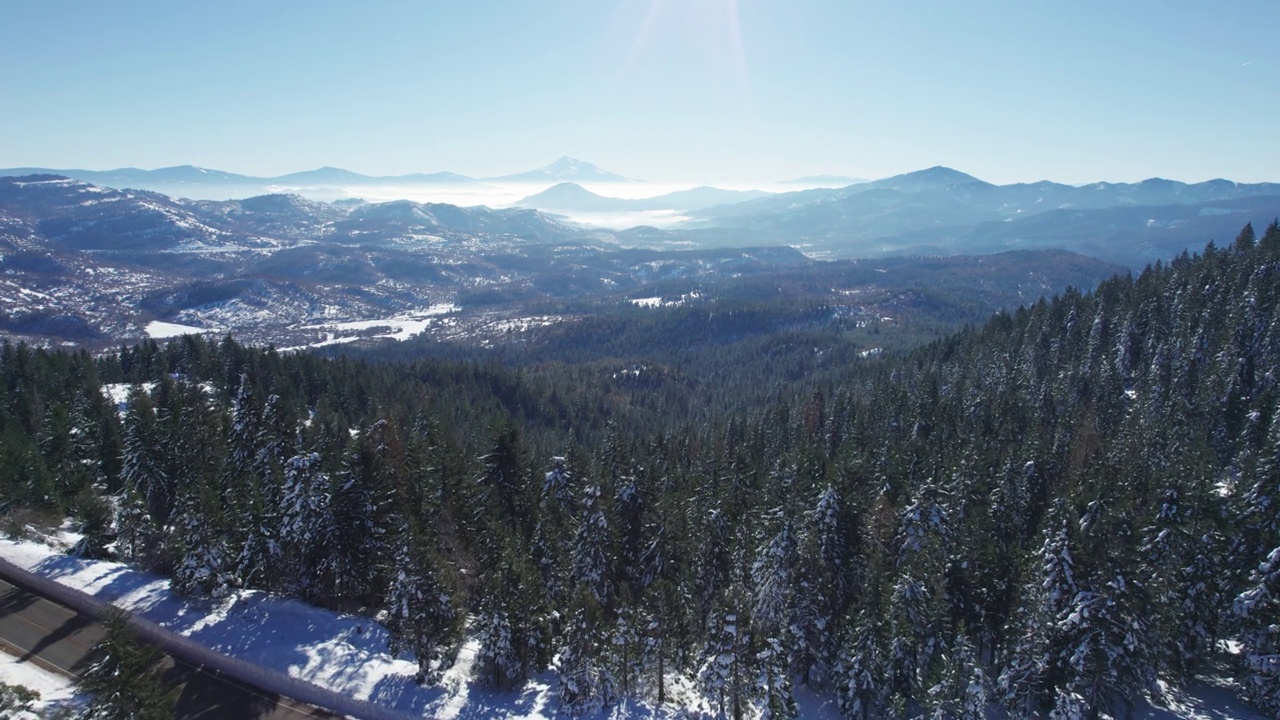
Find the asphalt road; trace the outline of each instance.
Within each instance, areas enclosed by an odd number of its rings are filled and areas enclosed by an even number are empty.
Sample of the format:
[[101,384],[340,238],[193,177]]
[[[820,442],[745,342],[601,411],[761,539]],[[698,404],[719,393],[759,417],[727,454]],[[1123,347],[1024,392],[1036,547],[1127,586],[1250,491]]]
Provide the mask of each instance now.
[[[0,579],[0,648],[24,660],[62,674],[74,677],[93,662],[92,648],[104,634],[102,627],[94,620]],[[212,671],[166,656],[162,664],[162,676],[176,697],[176,715],[181,720],[229,720],[245,718],[258,718],[264,720],[298,720],[302,718],[337,718],[342,717],[318,708],[260,690]]]

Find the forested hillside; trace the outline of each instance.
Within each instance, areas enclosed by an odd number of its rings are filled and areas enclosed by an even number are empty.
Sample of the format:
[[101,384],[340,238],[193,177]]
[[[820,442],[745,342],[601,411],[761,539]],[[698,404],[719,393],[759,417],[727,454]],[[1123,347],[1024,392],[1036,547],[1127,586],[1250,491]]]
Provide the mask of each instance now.
[[[10,522],[71,511],[85,523],[84,554],[116,554],[168,575],[181,593],[220,595],[235,587],[256,587],[379,618],[431,682],[465,633],[480,640],[479,670],[494,686],[517,688],[533,670],[554,666],[565,706],[581,712],[630,696],[664,702],[673,677],[693,677],[716,709],[737,718],[755,706],[775,717],[792,714],[797,683],[835,694],[848,717],[980,717],[995,703],[1019,717],[1038,711],[1068,718],[1123,713],[1161,680],[1179,686],[1232,646],[1231,668],[1255,705],[1280,714],[1280,227],[1274,222],[1258,240],[1248,226],[1233,243],[1040,302],[904,355],[860,359],[814,383],[800,375],[777,392],[723,412],[645,400],[644,372],[586,383],[564,362],[518,368],[444,361],[370,364],[183,338],[164,347],[150,343],[101,358],[5,345],[0,356],[0,490]],[[102,390],[130,386],[122,414]]]

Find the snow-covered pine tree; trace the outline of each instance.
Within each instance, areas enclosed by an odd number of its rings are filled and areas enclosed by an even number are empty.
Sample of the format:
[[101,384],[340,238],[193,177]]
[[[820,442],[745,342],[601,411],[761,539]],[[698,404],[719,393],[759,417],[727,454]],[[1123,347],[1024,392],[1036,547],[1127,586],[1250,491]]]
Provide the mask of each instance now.
[[989,682],[985,672],[976,657],[974,648],[962,632],[956,637],[947,653],[943,657],[939,682],[929,689],[927,698],[928,714],[934,720],[984,720],[989,710]]
[[558,679],[557,694],[563,708],[575,716],[591,713],[609,705],[617,699],[618,688],[610,666],[606,661],[605,644],[607,640],[600,607],[589,589],[583,588],[566,623],[564,641],[555,663]]
[[253,442],[255,453],[249,468],[249,496],[245,503],[244,518],[247,523],[242,547],[236,560],[237,575],[244,584],[271,590],[279,588],[284,581],[281,573],[282,553],[279,530],[286,445],[283,441],[283,433],[288,432],[279,396],[273,394],[268,396],[260,416],[256,436]]
[[396,552],[391,583],[386,603],[385,624],[387,628],[389,649],[394,655],[407,651],[413,653],[418,666],[418,683],[434,680],[440,669],[437,665],[441,648],[456,642],[461,626],[461,616],[454,603],[453,594],[442,580],[432,554],[417,537],[418,533],[403,519],[396,536]]
[[1238,502],[1239,532],[1231,550],[1233,570],[1236,576],[1242,581],[1252,576],[1259,558],[1264,557],[1269,550],[1280,543],[1280,406],[1274,412],[1263,453],[1256,464],[1252,477],[1240,478],[1246,487]]
[[321,541],[328,512],[330,483],[328,475],[322,471],[321,459],[318,453],[303,451],[299,438],[298,453],[286,461],[284,468],[284,487],[280,512],[280,538],[282,558],[282,584],[286,591],[312,601],[316,600],[315,574],[322,559]]
[[482,679],[493,687],[503,689],[515,686],[517,682],[523,679],[521,657],[513,641],[511,626],[506,613],[491,606],[481,610],[475,621],[475,630],[478,647],[475,666]]
[[866,613],[861,613],[850,629],[851,637],[842,645],[835,672],[837,676],[837,694],[841,710],[846,716],[855,720],[869,720],[880,716],[885,709],[888,686],[884,679],[888,671],[884,661],[876,625]]
[[747,711],[755,686],[756,675],[749,618],[741,611],[750,601],[744,590],[738,585],[729,589],[711,618],[706,641],[699,664],[698,677],[703,692],[713,699],[718,716],[741,720]]
[[180,501],[176,535],[180,550],[171,578],[171,585],[176,593],[220,598],[230,594],[235,581],[231,559],[215,519],[210,517],[209,508],[216,507],[216,493],[205,484],[198,482],[187,486]]
[[[794,574],[797,568],[798,560],[795,532],[790,519],[782,518],[780,527],[765,545],[761,547],[753,564],[751,573],[753,589],[752,612],[753,629],[762,640],[771,637],[779,639],[783,645],[789,646],[792,642],[790,636]],[[782,512],[779,507],[772,515],[781,516]]]
[[604,655],[620,697],[637,697],[640,691],[640,685],[649,661],[649,644],[644,634],[645,629],[653,626],[653,618],[642,611],[625,606],[619,608],[612,624],[608,629]]
[[1065,662],[1069,676],[1062,690],[1073,699],[1072,705],[1091,715],[1101,712],[1126,712],[1132,709],[1133,698],[1154,683],[1146,616],[1149,607],[1139,589],[1117,573],[1098,590],[1084,589],[1078,592],[1068,614],[1057,624],[1066,644]]
[[121,477],[126,492],[131,493],[141,501],[144,518],[141,522],[150,523],[156,531],[164,528],[174,507],[175,495],[173,479],[166,474],[163,448],[173,443],[173,438],[162,438],[156,420],[155,409],[149,394],[142,386],[134,386],[130,391],[124,420],[123,459]]
[[612,556],[611,585],[621,598],[619,602],[636,602],[647,588],[650,578],[645,566],[644,558],[651,529],[649,525],[649,507],[641,487],[641,482],[635,475],[623,475],[617,479],[617,487],[613,500],[613,534],[614,538]]
[[861,570],[856,563],[857,547],[838,491],[829,483],[820,494],[807,520],[807,527],[800,541],[794,596],[792,664],[798,672],[803,684],[824,683],[830,680],[839,650],[839,639],[842,633],[841,620],[848,611],[853,591],[860,581]]
[[339,608],[378,605],[386,589],[391,558],[388,544],[390,497],[396,482],[397,461],[384,438],[388,428],[385,420],[379,420],[360,433],[353,448],[344,459],[344,465],[332,487],[329,505],[321,533],[321,544],[327,552],[320,563],[319,573],[328,589],[328,605]]
[[[1189,678],[1202,658],[1212,651],[1217,637],[1222,591],[1225,541],[1216,530],[1215,519],[1219,505],[1217,494],[1202,490],[1186,499],[1178,486],[1170,486],[1162,491],[1155,519],[1144,531],[1144,539],[1140,548],[1142,578],[1152,600],[1150,622],[1154,643],[1152,654],[1160,670],[1182,680]],[[1205,482],[1192,480],[1186,484],[1191,490]]]
[[1254,572],[1246,589],[1237,596],[1233,604],[1233,609],[1241,628],[1242,662],[1244,669],[1244,689],[1251,702],[1261,709],[1280,719],[1280,546],[1276,546],[1266,557]]
[[1051,649],[1052,636],[1056,621],[1048,602],[1048,596],[1038,572],[1025,584],[1012,619],[1005,633],[1009,647],[1004,654],[1001,671],[997,679],[995,689],[997,699],[1013,717],[1029,717],[1035,715],[1046,702],[1051,679],[1050,672],[1052,666]]
[[754,694],[761,698],[762,704],[760,716],[762,720],[772,720],[779,718],[789,720],[798,716],[798,711],[792,687],[789,654],[777,637],[766,637],[759,641],[760,646],[755,657],[755,664],[757,676]]
[[82,720],[171,720],[174,716],[174,704],[161,677],[162,654],[158,648],[140,643],[128,625],[127,615],[116,610],[104,620],[106,634],[96,647],[96,659],[79,678],[77,687],[91,698],[76,717]]
[[612,602],[613,590],[609,581],[609,560],[605,552],[609,545],[609,526],[601,500],[601,491],[598,485],[588,484],[583,487],[579,501],[579,519],[572,546],[572,578],[575,584],[590,592],[595,602],[603,607]]
[[922,684],[945,641],[940,635],[943,612],[941,585],[945,544],[949,534],[947,509],[942,503],[943,493],[933,485],[924,485],[917,492],[915,500],[899,514],[897,574],[891,593],[889,658],[890,680],[895,694],[904,708],[921,701]]

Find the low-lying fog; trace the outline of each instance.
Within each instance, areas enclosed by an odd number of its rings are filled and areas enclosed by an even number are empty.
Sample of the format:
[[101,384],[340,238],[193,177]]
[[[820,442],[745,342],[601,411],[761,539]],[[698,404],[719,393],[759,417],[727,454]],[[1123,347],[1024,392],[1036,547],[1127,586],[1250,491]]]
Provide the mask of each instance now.
[[[494,209],[516,207],[519,202],[560,183],[556,181],[533,183],[499,183],[478,181],[467,183],[443,183],[392,185],[388,184],[314,187],[278,185],[263,187],[192,186],[156,187],[157,191],[174,196],[196,199],[226,200],[270,193],[290,193],[325,202],[346,199],[361,199],[371,202],[406,200],[424,203],[443,203],[461,206],[486,206]],[[572,210],[554,207],[537,207],[541,211],[576,224],[592,227],[623,229],[644,225],[659,227],[672,227],[689,220],[688,210],[666,209],[607,211]],[[583,183],[577,183],[590,192],[603,197],[633,200],[652,198],[713,183],[667,183],[645,182],[623,183]],[[772,193],[797,191],[817,186],[792,184],[763,184],[747,185],[715,182],[714,187],[726,190],[758,190]]]

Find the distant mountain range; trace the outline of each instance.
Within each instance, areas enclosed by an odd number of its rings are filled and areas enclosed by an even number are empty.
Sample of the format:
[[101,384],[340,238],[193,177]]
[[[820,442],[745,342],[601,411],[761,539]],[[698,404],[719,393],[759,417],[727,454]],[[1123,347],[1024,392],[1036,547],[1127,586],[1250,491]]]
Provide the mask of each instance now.
[[74,169],[24,168],[0,169],[0,176],[58,175],[102,186],[148,190],[158,186],[231,186],[235,187],[308,186],[394,185],[436,183],[476,183],[481,181],[454,173],[444,172],[429,174],[420,173],[397,176],[370,176],[339,168],[329,167],[271,177],[251,176],[187,165],[150,170],[131,168],[102,171]]
[[[703,187],[641,199],[611,197],[587,190],[579,182],[621,182],[623,178],[567,156],[532,172],[482,180],[446,173],[375,177],[329,167],[270,178],[259,178],[186,165],[155,170],[67,171],[98,186],[154,188],[171,197],[198,197],[206,189],[219,200],[268,195],[290,188],[474,184],[479,190],[484,182],[547,182],[554,178],[570,177],[516,203],[512,211],[475,211],[465,219],[447,204],[382,204],[357,212],[358,201],[311,212],[316,218],[340,211],[344,217],[326,221],[325,232],[354,231],[353,237],[380,238],[402,226],[409,235],[461,232],[546,238],[571,229],[566,224],[544,216],[512,214],[538,210],[567,214],[671,211],[682,224],[662,230],[646,227],[596,233],[623,243],[672,248],[787,244],[824,257],[871,257],[907,253],[967,253],[1031,247],[1067,249],[1136,268],[1157,259],[1168,259],[1186,247],[1197,250],[1208,240],[1229,241],[1246,221],[1262,225],[1280,215],[1280,183],[1236,183],[1222,178],[1193,184],[1157,178],[1134,183],[1094,183],[1080,187],[1047,181],[998,185],[944,166],[833,188],[818,188],[773,194]],[[363,213],[402,213],[374,230]],[[96,233],[93,221],[76,232]],[[557,230],[538,229],[543,221],[555,224]],[[0,175],[39,169],[0,170]],[[268,222],[256,214],[253,222]]]
[[592,192],[575,183],[563,182],[534,195],[529,196],[515,203],[516,206],[554,211],[601,212],[625,212],[667,210],[686,211],[749,200],[765,196],[770,193],[757,190],[729,190],[703,186],[642,199],[630,199],[607,197]]
[[367,330],[368,322],[343,329],[328,326],[419,313],[443,304],[475,309],[468,323],[477,333],[497,333],[493,312],[518,312],[529,302],[632,292],[653,282],[678,278],[728,277],[809,262],[798,250],[787,248],[683,251],[622,249],[608,233],[589,233],[527,208],[494,209],[419,202],[318,202],[295,195],[274,194],[227,201],[178,199],[150,191],[110,189],[55,175],[0,177],[0,337],[34,340],[68,340],[99,347],[145,336],[148,322],[161,321],[216,332],[233,332],[243,340],[289,346],[354,340]]
[[1178,253],[1190,243],[1195,250],[1211,239],[1230,240],[1245,222],[1267,222],[1280,214],[1280,183],[1241,184],[1221,179],[1192,184],[1156,178],[1136,183],[1097,183],[1078,187],[1048,181],[997,186],[956,170],[941,166],[837,189],[802,190],[692,211],[688,229],[733,229],[749,233],[756,242],[790,242],[842,257],[862,257],[911,252],[974,252],[976,242],[986,251],[1022,247],[1061,247],[1133,267]]
[[551,164],[531,171],[509,175],[486,178],[490,182],[519,183],[570,182],[592,182],[601,183],[624,182],[632,183],[641,181],[628,178],[602,169],[590,163],[566,156],[563,156]]
[[59,175],[105,187],[148,190],[186,197],[242,197],[285,190],[301,190],[319,188],[335,188],[480,185],[485,182],[638,182],[604,170],[590,163],[563,156],[554,163],[528,172],[482,180],[452,172],[419,173],[391,176],[371,176],[336,167],[329,167],[268,177],[252,176],[187,165],[153,169],[124,168],[103,171],[30,167],[0,169],[0,176]]

